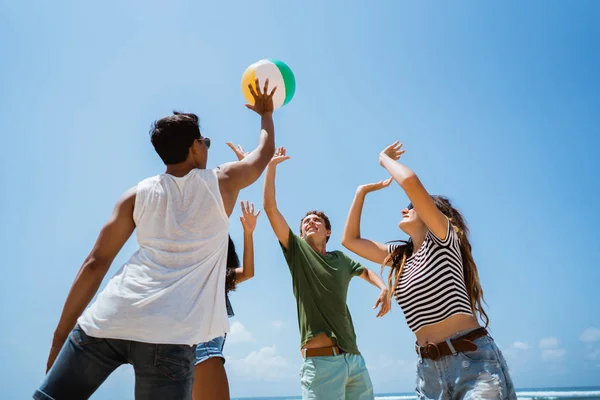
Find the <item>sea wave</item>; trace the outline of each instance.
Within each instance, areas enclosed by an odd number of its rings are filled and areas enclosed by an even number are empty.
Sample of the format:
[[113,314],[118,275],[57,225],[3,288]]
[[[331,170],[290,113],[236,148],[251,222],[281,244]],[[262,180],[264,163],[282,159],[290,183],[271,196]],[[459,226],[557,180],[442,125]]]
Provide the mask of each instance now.
[[[519,400],[547,400],[570,399],[577,398],[581,399],[590,398],[600,398],[600,391],[596,390],[592,391],[549,391],[517,391],[517,396]],[[376,396],[374,400],[413,400],[417,399],[416,395],[392,395]]]
[[549,400],[565,398],[593,398],[600,397],[600,391],[596,390],[591,391],[518,391],[517,394],[518,398],[523,400],[538,399],[545,399]]

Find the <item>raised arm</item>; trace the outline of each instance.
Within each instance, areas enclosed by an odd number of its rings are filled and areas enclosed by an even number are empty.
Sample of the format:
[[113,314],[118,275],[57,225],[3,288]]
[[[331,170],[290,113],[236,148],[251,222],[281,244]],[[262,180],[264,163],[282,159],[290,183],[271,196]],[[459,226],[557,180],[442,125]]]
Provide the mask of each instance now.
[[135,229],[133,214],[136,192],[134,187],[122,196],[115,206],[112,216],[103,227],[92,250],[85,260],[77,275],[68,295],[57,327],[55,331],[47,364],[47,371],[49,370],[77,320],[93,298],[114,259]]
[[247,201],[245,203],[241,202],[242,215],[240,218],[243,228],[244,238],[244,245],[242,266],[235,269],[235,275],[236,283],[240,283],[245,281],[254,277],[254,248],[253,235],[256,225],[257,218],[260,213],[260,209],[255,215],[254,208],[254,204]]
[[383,244],[370,240],[361,237],[360,226],[361,215],[366,195],[372,191],[376,191],[389,186],[393,178],[389,179],[375,183],[363,185],[359,186],[357,190],[348,214],[342,238],[342,245],[354,253],[364,258],[381,265],[388,255],[387,247]]
[[218,175],[220,191],[225,204],[225,209],[230,216],[236,203],[239,191],[255,182],[260,176],[273,156],[275,150],[273,114],[273,102],[272,97],[277,88],[274,88],[269,94],[268,89],[268,78],[265,82],[263,91],[261,92],[257,78],[256,83],[256,93],[253,87],[249,85],[250,90],[255,100],[254,105],[246,104],[246,107],[254,111],[261,116],[261,128],[258,146],[240,161],[233,162],[222,165],[218,170]]
[[278,164],[290,158],[286,153],[285,148],[281,147],[276,152],[271,161],[267,167],[265,177],[263,197],[263,207],[268,218],[272,228],[280,243],[287,249],[289,248],[289,234],[290,228],[283,216],[279,211],[277,207],[275,192],[275,184],[276,168]]
[[380,165],[384,167],[390,174],[395,181],[400,185],[407,195],[416,211],[427,227],[435,236],[441,240],[445,240],[448,232],[448,220],[444,214],[437,208],[431,196],[427,191],[415,173],[407,167],[397,161],[404,152],[401,148],[403,146],[397,141],[386,148],[380,153],[379,158]]

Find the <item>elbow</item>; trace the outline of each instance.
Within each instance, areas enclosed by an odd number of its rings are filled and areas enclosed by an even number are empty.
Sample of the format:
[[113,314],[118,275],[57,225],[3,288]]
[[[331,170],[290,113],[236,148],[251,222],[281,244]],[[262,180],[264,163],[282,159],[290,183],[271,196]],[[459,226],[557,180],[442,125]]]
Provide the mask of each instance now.
[[344,235],[341,240],[341,244],[346,248],[348,248],[349,244],[349,238],[347,238],[345,234]]
[[356,240],[360,239],[360,233],[356,234],[357,233],[353,234],[352,233],[347,231],[345,229],[342,235],[341,243],[346,249],[351,250],[355,247],[354,244]]
[[342,246],[351,251],[354,251],[354,245],[353,247],[354,241],[352,238],[346,237],[345,234],[341,241]]
[[397,178],[397,180],[398,184],[406,191],[410,190],[411,188],[416,186],[420,184],[419,178],[418,177],[415,173],[411,171],[410,173],[398,180]]
[[93,274],[105,275],[109,269],[111,264],[111,260],[106,259],[98,257],[90,256],[85,260],[82,270],[88,273]]

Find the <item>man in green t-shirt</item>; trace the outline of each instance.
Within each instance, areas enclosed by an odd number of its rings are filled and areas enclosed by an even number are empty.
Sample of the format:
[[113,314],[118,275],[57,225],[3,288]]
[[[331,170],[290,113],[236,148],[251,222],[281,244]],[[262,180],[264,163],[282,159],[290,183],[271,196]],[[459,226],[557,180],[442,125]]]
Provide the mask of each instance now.
[[350,281],[355,276],[359,276],[382,290],[374,308],[381,304],[378,316],[382,316],[389,311],[390,303],[387,287],[378,275],[350,258],[341,251],[326,252],[326,245],[331,233],[331,225],[326,215],[320,211],[309,211],[301,221],[300,236],[295,235],[277,208],[275,196],[275,178],[276,166],[289,158],[283,148],[279,148],[266,169],[264,192],[264,209],[279,241],[291,273],[294,294],[296,299],[303,361],[301,371],[301,379],[303,399],[321,399],[325,400],[350,399],[374,399],[372,384],[363,358],[358,349],[352,319],[346,303],[347,293]]

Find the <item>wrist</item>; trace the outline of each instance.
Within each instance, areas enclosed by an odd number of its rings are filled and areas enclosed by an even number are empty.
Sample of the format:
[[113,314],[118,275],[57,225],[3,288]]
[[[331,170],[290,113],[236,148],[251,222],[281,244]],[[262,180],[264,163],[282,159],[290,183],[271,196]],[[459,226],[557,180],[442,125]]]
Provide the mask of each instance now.
[[382,166],[384,166],[384,162],[385,162],[387,158],[390,158],[384,153],[380,153],[379,156],[379,164]]
[[366,187],[361,185],[361,186],[358,187],[356,191],[356,196],[359,197],[364,197],[369,192]]
[[253,237],[253,230],[244,230],[243,233],[244,238],[247,239],[247,238],[252,239]]
[[265,119],[272,119],[273,113],[273,111],[268,111],[270,112],[264,112],[261,114],[261,118],[263,119],[267,118]]

